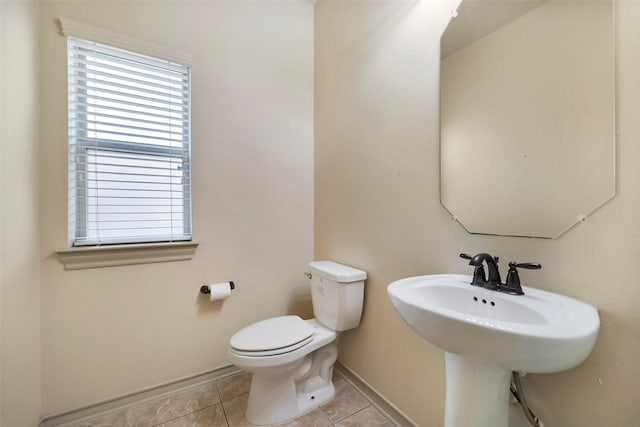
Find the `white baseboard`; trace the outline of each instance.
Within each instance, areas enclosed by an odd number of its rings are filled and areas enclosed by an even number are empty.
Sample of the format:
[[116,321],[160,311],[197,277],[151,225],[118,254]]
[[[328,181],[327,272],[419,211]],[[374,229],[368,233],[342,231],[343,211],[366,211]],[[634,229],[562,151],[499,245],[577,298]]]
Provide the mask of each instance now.
[[111,412],[168,394],[172,394],[183,389],[207,382],[218,380],[228,376],[242,372],[240,369],[232,365],[226,365],[224,366],[163,384],[91,405],[55,415],[45,417],[41,420],[40,427],[62,427],[68,424],[77,422],[86,418],[90,418]]
[[419,425],[383,396],[352,370],[338,361],[335,365],[336,370],[355,388],[367,399],[369,403],[373,406],[389,419],[393,423],[399,427],[419,427]]

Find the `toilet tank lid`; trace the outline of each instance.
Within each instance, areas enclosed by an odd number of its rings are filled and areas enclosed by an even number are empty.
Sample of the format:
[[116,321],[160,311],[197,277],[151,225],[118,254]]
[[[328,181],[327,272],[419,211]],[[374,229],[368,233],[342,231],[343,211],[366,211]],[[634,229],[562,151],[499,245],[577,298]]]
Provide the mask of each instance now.
[[366,272],[352,267],[347,266],[328,260],[322,261],[315,261],[308,263],[311,269],[313,274],[317,274],[330,280],[340,283],[346,283],[358,281],[367,279]]

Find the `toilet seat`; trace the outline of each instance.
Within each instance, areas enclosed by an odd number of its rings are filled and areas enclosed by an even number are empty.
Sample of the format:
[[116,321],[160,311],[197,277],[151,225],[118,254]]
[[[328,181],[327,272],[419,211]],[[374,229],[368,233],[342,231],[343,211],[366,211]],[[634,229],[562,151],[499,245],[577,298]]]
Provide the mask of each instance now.
[[286,352],[286,350],[274,351],[275,354],[263,356],[253,356],[251,352],[245,352],[236,350],[230,344],[228,348],[228,356],[230,361],[235,365],[247,371],[255,371],[257,369],[273,369],[302,359],[303,357],[328,344],[335,340],[336,336],[336,332],[321,325],[314,319],[310,319],[305,321],[313,330],[313,334],[310,341],[296,349]]
[[257,357],[272,356],[287,353],[298,349],[308,344],[312,341],[315,330],[309,323],[303,320],[298,316],[280,316],[258,322],[244,328],[232,336],[230,340],[230,347],[234,353],[244,356]]

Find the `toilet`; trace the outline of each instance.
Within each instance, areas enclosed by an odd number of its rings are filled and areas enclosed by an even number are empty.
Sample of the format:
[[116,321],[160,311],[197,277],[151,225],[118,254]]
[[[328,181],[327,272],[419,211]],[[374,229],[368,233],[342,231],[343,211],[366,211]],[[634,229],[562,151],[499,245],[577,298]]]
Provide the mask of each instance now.
[[330,261],[315,261],[310,263],[311,293],[315,319],[306,320],[294,315],[276,317],[260,321],[244,328],[231,337],[228,352],[230,361],[236,366],[252,374],[252,378],[245,418],[254,425],[273,425],[295,418],[328,402],[334,397],[335,391],[332,381],[333,366],[337,358],[337,347],[335,341],[337,333],[357,327],[361,320],[366,272]]

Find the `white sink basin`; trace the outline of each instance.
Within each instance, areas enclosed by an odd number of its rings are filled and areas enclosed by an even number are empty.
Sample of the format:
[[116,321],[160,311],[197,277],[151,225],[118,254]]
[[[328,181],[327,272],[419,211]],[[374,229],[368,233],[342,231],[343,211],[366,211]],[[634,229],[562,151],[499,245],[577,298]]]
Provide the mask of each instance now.
[[513,296],[470,285],[471,276],[443,274],[408,278],[394,282],[388,286],[389,297],[402,318],[417,332],[428,341],[448,352],[459,354],[467,354],[493,361],[508,370],[538,373],[556,372],[577,366],[589,355],[595,342],[599,327],[599,316],[592,306],[568,297],[523,286],[525,295]]
[[[548,373],[569,369],[581,363],[591,353],[599,328],[599,317],[595,308],[577,300],[553,293],[523,286],[524,295],[514,296],[470,285],[471,276],[444,274],[414,277],[395,281],[388,286],[389,297],[402,318],[423,338],[446,351],[447,381],[447,406],[445,412],[445,426],[506,426],[508,390],[511,370],[535,373]],[[487,404],[485,396],[497,395],[497,401]],[[479,400],[481,404],[473,405]]]

